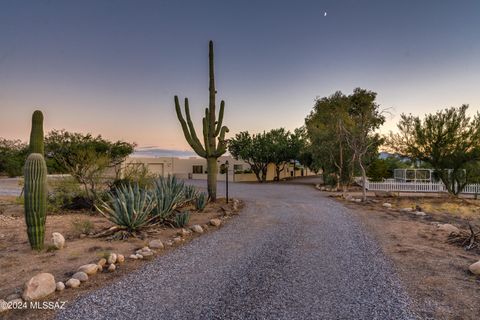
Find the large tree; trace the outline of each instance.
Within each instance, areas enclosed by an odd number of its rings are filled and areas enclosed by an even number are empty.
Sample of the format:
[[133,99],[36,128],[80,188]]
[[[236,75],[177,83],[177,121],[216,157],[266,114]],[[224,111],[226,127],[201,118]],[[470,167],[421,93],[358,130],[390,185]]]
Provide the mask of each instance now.
[[23,174],[22,170],[26,157],[28,153],[28,145],[19,140],[9,140],[0,138],[0,174],[5,174],[11,177],[20,176]]
[[337,188],[347,185],[352,179],[351,173],[350,152],[347,145],[345,133],[345,128],[348,123],[348,97],[339,91],[328,97],[318,98],[315,102],[314,108],[305,120],[305,125],[308,138],[310,145],[309,150],[317,167],[323,170],[324,181],[328,182],[330,177],[334,178]]
[[229,140],[229,150],[232,156],[236,159],[241,159],[249,164],[257,179],[260,183],[266,181],[268,165],[273,161],[272,154],[270,153],[271,149],[271,141],[266,133],[255,134],[251,135],[247,132],[240,132],[233,138]]
[[348,113],[348,124],[343,127],[345,134],[347,144],[351,150],[353,164],[357,163],[360,169],[362,180],[363,201],[366,201],[366,181],[367,179],[366,170],[367,161],[372,162],[372,154],[376,159],[378,147],[383,143],[383,139],[376,131],[385,121],[385,117],[380,107],[375,101],[377,93],[363,89],[356,88],[353,93],[348,98],[349,102]]
[[116,169],[134,150],[135,144],[120,141],[112,142],[105,139],[100,136],[93,136],[89,134],[73,133],[62,130],[53,130],[47,136],[45,140],[46,156],[52,159],[62,168],[80,183],[84,188],[88,198],[93,202],[97,199],[99,185],[108,168]]
[[389,147],[398,153],[411,159],[426,162],[432,166],[451,194],[458,195],[470,180],[470,174],[478,170],[468,170],[480,160],[480,115],[478,111],[473,118],[467,116],[468,105],[463,105],[458,108],[448,108],[433,114],[428,114],[422,119],[417,116],[402,114],[398,126],[398,132],[390,134],[388,142]]

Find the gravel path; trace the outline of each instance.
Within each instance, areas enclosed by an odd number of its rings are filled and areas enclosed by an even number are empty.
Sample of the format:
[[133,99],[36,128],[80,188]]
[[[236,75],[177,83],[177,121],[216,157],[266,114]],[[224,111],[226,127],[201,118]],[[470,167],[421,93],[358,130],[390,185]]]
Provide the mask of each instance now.
[[231,194],[245,200],[246,208],[239,216],[217,231],[207,234],[143,267],[113,284],[84,296],[58,314],[58,319],[411,319],[415,317],[409,312],[409,299],[376,243],[366,234],[357,220],[340,204],[323,196],[310,186],[295,184],[230,184]]

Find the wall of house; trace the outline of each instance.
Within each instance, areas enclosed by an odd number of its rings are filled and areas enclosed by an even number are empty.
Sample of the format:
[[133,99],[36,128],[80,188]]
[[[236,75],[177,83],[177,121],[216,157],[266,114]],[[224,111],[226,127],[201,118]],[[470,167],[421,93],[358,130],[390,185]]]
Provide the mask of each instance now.
[[[122,166],[122,170],[133,165],[146,165],[150,172],[156,174],[164,176],[170,175],[174,175],[178,178],[185,179],[194,179],[207,180],[207,163],[205,159],[196,157],[186,158],[164,157],[148,158],[128,157]],[[217,181],[225,181],[226,177],[226,173],[220,173],[220,168],[228,159],[229,165],[229,180],[238,182],[243,181],[257,181],[255,174],[251,173],[242,173],[246,170],[250,170],[250,165],[241,160],[236,160],[230,156],[223,156],[218,159],[218,170]],[[287,164],[280,175],[280,179],[290,178],[293,177],[293,164]],[[267,171],[267,181],[273,181],[276,174],[274,164],[269,164]],[[295,173],[296,178],[302,176],[302,170],[304,176],[311,175],[315,175],[307,169],[302,169],[297,167]],[[194,166],[197,166],[197,172],[194,173]]]

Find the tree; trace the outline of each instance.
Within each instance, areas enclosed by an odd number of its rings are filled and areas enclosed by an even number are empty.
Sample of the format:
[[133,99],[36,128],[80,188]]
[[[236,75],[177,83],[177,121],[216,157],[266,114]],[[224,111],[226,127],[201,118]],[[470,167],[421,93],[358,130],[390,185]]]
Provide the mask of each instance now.
[[233,138],[229,140],[229,145],[228,147],[231,154],[236,160],[241,159],[249,164],[257,179],[260,183],[266,181],[267,171],[269,163],[273,162],[272,156],[270,152],[271,144],[270,140],[266,133],[256,134],[251,135],[247,132],[240,132]]
[[366,182],[367,178],[366,171],[366,161],[370,154],[376,157],[378,148],[384,141],[379,134],[374,132],[386,121],[383,112],[375,101],[377,93],[363,89],[356,88],[353,93],[348,98],[349,102],[348,113],[348,125],[344,125],[343,129],[345,133],[346,141],[352,153],[352,164],[358,162],[362,177],[362,191],[363,201],[366,201]]
[[25,160],[28,153],[28,145],[19,140],[9,140],[0,138],[0,174],[5,174],[11,177],[20,176],[24,173],[22,171]]
[[207,186],[209,197],[212,202],[216,202],[217,176],[218,170],[217,159],[226,152],[227,142],[224,135],[229,131],[226,126],[222,126],[225,102],[221,100],[218,121],[216,118],[216,101],[215,97],[217,92],[215,88],[214,71],[214,61],[213,42],[209,41],[209,105],[205,110],[205,116],[203,119],[203,145],[198,138],[192,121],[190,115],[188,98],[185,98],[185,106],[186,122],[182,114],[179,101],[178,96],[175,96],[175,109],[183,130],[185,138],[194,151],[201,157],[207,159]]
[[447,188],[448,192],[455,195],[460,193],[471,178],[467,170],[471,166],[480,160],[480,113],[476,113],[473,119],[467,116],[468,105],[463,105],[458,108],[448,108],[433,114],[428,114],[422,119],[417,116],[402,114],[398,126],[398,133],[390,133],[388,144],[391,149],[404,156],[430,164]]
[[47,136],[45,140],[46,156],[52,159],[83,186],[87,195],[90,200],[92,205],[98,197],[98,189],[102,179],[104,177],[106,169],[118,167],[125,159],[129,155],[134,151],[135,144],[129,143],[122,141],[111,142],[104,139],[99,135],[95,137],[90,134],[72,133],[62,130],[61,131],[53,130]]
[[353,170],[353,166],[350,162],[351,154],[346,142],[345,129],[351,123],[348,119],[348,110],[349,104],[348,97],[339,91],[328,97],[318,98],[315,102],[314,108],[305,120],[306,135],[310,144],[308,150],[314,160],[314,166],[318,168],[322,169],[325,182],[329,176],[334,175],[337,188],[346,187],[352,180]]

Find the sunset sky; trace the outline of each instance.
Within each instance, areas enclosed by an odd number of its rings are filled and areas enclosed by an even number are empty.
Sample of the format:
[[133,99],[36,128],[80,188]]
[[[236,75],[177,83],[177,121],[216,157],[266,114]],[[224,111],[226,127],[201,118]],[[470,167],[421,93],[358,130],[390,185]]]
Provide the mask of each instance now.
[[393,130],[401,112],[422,114],[446,107],[470,103],[472,113],[480,108],[480,1],[406,1],[317,0],[311,1],[221,1],[145,0],[118,1],[33,1],[0,0],[0,137],[28,139],[31,112],[37,108],[44,110],[46,131],[53,128],[100,134],[111,139],[122,139],[146,146],[183,150],[188,149],[174,111],[173,96],[189,97],[191,109],[199,127],[203,111],[208,102],[208,40],[215,40],[217,97],[226,101],[225,124],[229,126],[231,135],[243,130],[255,132],[281,127],[293,129],[302,125],[317,96],[327,96],[338,90],[349,93],[357,86],[378,92],[378,103],[394,111],[382,131]]

